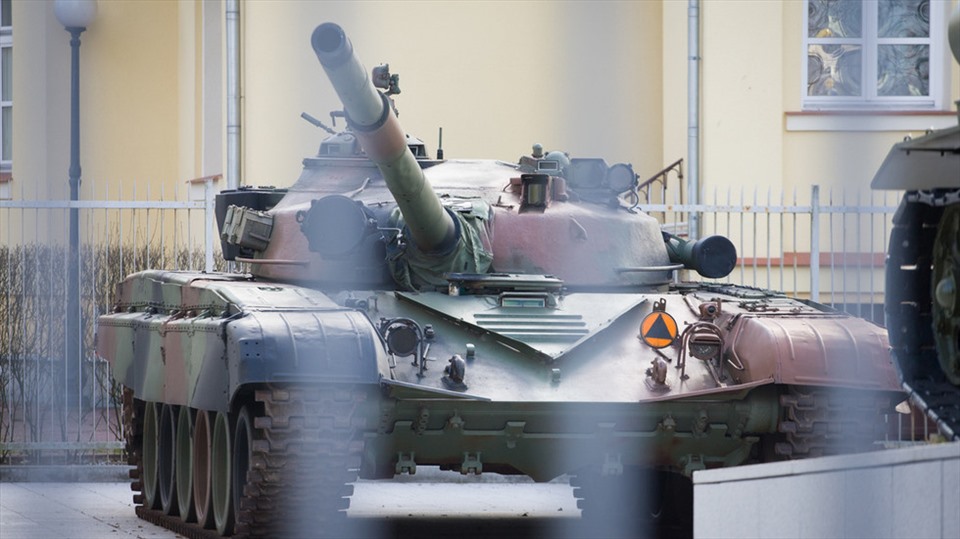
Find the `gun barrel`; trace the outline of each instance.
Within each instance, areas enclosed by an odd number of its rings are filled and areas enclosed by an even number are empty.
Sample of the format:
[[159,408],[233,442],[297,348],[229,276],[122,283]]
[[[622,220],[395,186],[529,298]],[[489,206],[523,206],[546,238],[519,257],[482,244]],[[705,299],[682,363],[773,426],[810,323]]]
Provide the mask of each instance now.
[[407,146],[405,134],[401,128],[388,98],[376,89],[367,72],[354,53],[351,42],[338,24],[328,22],[317,27],[312,34],[311,43],[320,62],[344,107],[348,123],[368,156],[379,168],[390,191],[397,203],[415,243],[422,252],[428,253],[449,251],[459,239],[453,219],[443,207],[423,173],[422,169]]
[[722,278],[728,275],[735,267],[737,258],[736,248],[728,238],[719,235],[715,235],[695,241],[685,240],[663,231],[663,236],[671,262],[682,264],[687,268],[695,270],[701,275],[708,278]]

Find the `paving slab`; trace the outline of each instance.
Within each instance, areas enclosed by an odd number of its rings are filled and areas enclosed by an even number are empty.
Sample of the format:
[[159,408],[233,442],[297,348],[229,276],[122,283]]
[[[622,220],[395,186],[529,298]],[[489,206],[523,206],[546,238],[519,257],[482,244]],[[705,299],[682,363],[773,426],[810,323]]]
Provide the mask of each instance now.
[[148,539],[157,538],[175,538],[181,536],[141,520],[135,516],[129,483],[57,483],[53,482],[31,483],[18,483],[2,482],[0,486],[0,539],[47,539],[58,538],[95,539],[132,537]]
[[[348,514],[352,519],[377,521],[384,537],[421,537],[427,534],[435,538],[451,537],[570,537],[569,527],[579,522],[579,513],[571,488],[565,478],[548,483],[535,483],[527,478],[485,474],[479,477],[467,476],[425,468],[415,476],[402,476],[390,481],[360,481],[356,483]],[[48,539],[57,537],[83,539],[120,538],[177,538],[181,535],[136,518],[129,482],[16,482],[0,481],[0,539]]]

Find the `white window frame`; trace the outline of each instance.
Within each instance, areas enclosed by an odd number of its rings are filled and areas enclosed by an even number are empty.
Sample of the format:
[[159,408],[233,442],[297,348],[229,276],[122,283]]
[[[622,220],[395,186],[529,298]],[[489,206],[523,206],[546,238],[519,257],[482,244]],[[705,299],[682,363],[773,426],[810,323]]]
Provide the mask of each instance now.
[[[929,9],[930,19],[930,36],[926,38],[878,38],[877,20],[879,2],[875,0],[862,0],[862,38],[809,38],[809,0],[803,0],[802,56],[800,81],[802,109],[806,111],[854,111],[858,110],[895,111],[922,111],[947,110],[945,96],[949,91],[945,75],[949,72],[949,64],[946,55],[944,28],[951,3],[947,0],[931,0]],[[808,51],[810,46],[824,43],[862,45],[861,96],[808,96]],[[885,44],[918,44],[929,45],[930,58],[929,67],[928,96],[878,96],[876,87],[877,75],[877,47]]]
[[[0,49],[11,48],[11,53],[10,58],[12,62],[13,31],[12,33],[12,21],[7,21],[10,25],[0,27]],[[2,155],[0,155],[0,172],[5,173],[10,173],[12,166],[12,157],[6,160],[2,159]],[[13,106],[12,95],[10,100],[3,100],[0,94],[0,107],[5,108],[9,107],[12,113]],[[6,137],[12,137],[12,133],[4,133],[2,121],[0,121],[0,149]],[[0,68],[0,88],[2,88],[3,82],[3,72]],[[10,71],[12,75],[12,66],[10,66]]]

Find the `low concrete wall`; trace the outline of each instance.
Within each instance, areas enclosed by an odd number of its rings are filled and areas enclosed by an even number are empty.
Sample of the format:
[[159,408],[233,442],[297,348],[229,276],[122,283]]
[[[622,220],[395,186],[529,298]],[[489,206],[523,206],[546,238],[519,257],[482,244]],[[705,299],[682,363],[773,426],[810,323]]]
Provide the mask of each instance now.
[[694,536],[699,539],[730,537],[838,538],[929,537],[960,538],[960,442],[889,450],[870,453],[699,471],[694,474]]

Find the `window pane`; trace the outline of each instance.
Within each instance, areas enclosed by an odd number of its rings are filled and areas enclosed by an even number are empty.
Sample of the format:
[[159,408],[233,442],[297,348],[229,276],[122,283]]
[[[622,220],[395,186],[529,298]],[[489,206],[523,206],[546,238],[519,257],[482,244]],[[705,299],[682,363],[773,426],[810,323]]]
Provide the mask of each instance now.
[[0,81],[2,81],[2,89],[0,89],[0,100],[5,101],[12,101],[12,47],[3,47],[0,51]]
[[7,161],[12,160],[12,136],[9,135],[12,133],[12,107],[2,107],[2,130],[0,130],[2,134],[2,149],[0,149],[0,160]]
[[878,50],[878,69],[877,90],[878,96],[929,96],[929,45],[879,45]]
[[880,0],[878,7],[878,36],[882,38],[896,37],[903,38],[930,37],[929,0]]
[[860,45],[810,45],[808,49],[808,74],[807,83],[809,96],[861,96],[861,68],[862,58]]
[[808,37],[819,38],[849,38],[862,37],[862,5],[861,0],[810,0],[808,4]]
[[11,8],[12,0],[0,0],[0,26],[6,27],[8,26],[12,26],[11,15]]

